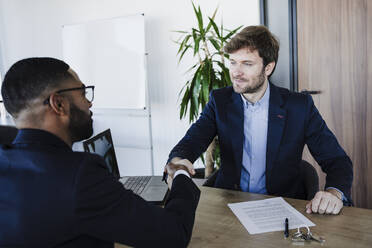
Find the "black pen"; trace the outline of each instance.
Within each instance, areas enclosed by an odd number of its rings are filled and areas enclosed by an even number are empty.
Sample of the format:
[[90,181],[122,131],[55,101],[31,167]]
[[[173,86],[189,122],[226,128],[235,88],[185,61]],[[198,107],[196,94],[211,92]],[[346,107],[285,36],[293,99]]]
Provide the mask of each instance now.
[[287,229],[289,229],[288,218],[286,218],[285,221],[285,227],[284,234],[285,238],[288,238],[289,234],[289,230]]

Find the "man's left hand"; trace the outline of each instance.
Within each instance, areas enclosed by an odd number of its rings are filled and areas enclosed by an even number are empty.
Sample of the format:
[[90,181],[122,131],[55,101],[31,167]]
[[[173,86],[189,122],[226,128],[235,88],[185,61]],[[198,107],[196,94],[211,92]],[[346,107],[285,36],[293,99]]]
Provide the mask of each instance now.
[[306,205],[306,212],[310,214],[310,213],[329,214],[338,214],[342,208],[343,207],[343,203],[341,199],[342,196],[341,193],[334,189],[328,189],[325,191],[321,191],[317,192],[313,199]]

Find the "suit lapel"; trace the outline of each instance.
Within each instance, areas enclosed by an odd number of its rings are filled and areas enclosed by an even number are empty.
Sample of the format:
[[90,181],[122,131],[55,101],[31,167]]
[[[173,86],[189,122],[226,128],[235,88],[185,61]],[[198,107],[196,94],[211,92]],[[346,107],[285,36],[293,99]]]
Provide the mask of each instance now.
[[240,180],[242,160],[243,144],[244,138],[244,122],[243,103],[240,94],[235,93],[233,92],[231,97],[231,101],[227,103],[226,109],[226,113],[227,123],[229,123],[229,129],[228,133],[231,134],[230,138],[236,170],[236,174]]
[[286,110],[282,108],[283,100],[276,86],[270,83],[270,94],[268,120],[267,146],[266,161],[266,172],[270,171],[276,158],[282,137],[285,125],[286,119]]

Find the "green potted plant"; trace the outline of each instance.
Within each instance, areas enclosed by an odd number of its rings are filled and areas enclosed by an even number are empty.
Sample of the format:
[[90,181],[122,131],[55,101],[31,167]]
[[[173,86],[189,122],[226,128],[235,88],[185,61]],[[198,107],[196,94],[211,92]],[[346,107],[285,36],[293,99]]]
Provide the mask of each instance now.
[[[196,62],[188,71],[193,73],[192,79],[188,80],[178,95],[182,99],[180,105],[180,119],[184,118],[188,115],[190,123],[194,122],[197,118],[200,112],[205,106],[209,99],[209,94],[211,90],[231,85],[231,80],[229,74],[229,70],[225,65],[225,59],[229,55],[224,53],[223,48],[225,44],[242,26],[238,27],[231,31],[223,28],[222,21],[220,26],[217,26],[214,20],[217,12],[218,8],[214,11],[212,17],[208,17],[208,25],[204,25],[203,15],[199,5],[197,9],[192,2],[195,15],[197,19],[198,26],[187,31],[174,31],[180,34],[180,38],[176,41],[179,46],[178,53],[179,63],[187,52],[191,52],[194,58],[198,58]],[[218,139],[215,137],[209,146],[205,155],[205,159],[201,156],[205,166],[205,177],[208,177],[213,171],[215,162],[218,168],[220,163],[219,156],[219,148],[217,144]]]

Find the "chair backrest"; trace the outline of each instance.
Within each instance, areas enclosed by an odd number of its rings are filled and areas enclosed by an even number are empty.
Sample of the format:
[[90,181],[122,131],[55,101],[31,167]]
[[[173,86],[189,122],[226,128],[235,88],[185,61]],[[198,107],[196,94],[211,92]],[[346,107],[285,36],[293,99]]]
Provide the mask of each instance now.
[[16,127],[12,126],[6,126],[0,125],[0,144],[11,144],[16,136],[18,132],[18,130]]
[[[304,192],[305,196],[301,193],[301,198],[304,198],[303,197],[308,200],[311,200],[319,190],[319,178],[317,173],[315,169],[311,164],[304,160],[303,159],[300,163],[300,172],[302,181],[303,189],[298,189],[301,191],[299,192]],[[218,174],[218,170],[215,170],[207,179],[207,180],[203,185],[203,186],[214,187],[215,182]]]
[[218,169],[215,169],[214,173],[213,171],[212,174],[207,178],[206,182],[204,182],[203,186],[211,187],[215,187],[214,186],[218,173]]

